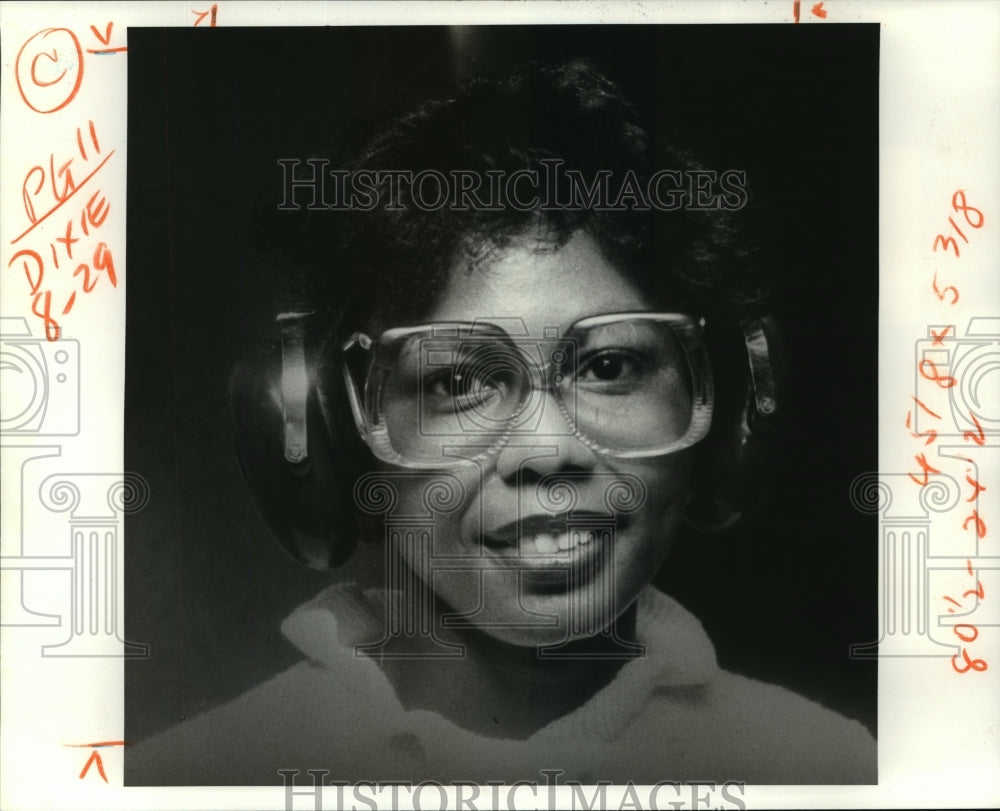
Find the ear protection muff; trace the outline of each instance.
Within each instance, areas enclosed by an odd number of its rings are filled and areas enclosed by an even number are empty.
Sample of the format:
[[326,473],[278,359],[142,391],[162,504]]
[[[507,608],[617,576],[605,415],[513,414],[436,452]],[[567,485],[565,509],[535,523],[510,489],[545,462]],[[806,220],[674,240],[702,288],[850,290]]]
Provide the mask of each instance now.
[[230,403],[232,423],[241,468],[265,520],[282,547],[297,560],[313,569],[328,569],[345,562],[355,547],[359,534],[352,495],[354,484],[363,471],[367,451],[349,419],[341,426],[335,416],[350,414],[345,392],[342,388],[326,393],[317,385],[316,376],[322,364],[311,354],[307,339],[308,313],[288,313],[277,316],[281,342],[237,366],[230,379]]
[[[281,340],[260,355],[238,365],[230,380],[230,399],[232,422],[240,464],[266,523],[285,550],[301,563],[320,570],[335,567],[348,559],[362,530],[353,501],[354,482],[372,466],[372,456],[357,434],[342,378],[310,350],[307,313],[287,313],[277,317]],[[777,327],[770,317],[706,327],[705,340],[713,360],[715,399],[712,430],[696,449],[693,496],[685,518],[700,531],[717,531],[734,525],[759,502],[767,487],[766,469],[771,435],[778,418],[784,364]]]
[[718,531],[734,526],[758,505],[770,486],[769,463],[773,436],[781,415],[785,374],[785,358],[777,325],[771,315],[735,323],[720,323],[706,327],[705,339],[712,361],[716,395],[711,431],[698,447],[694,466],[693,497],[684,518],[696,529],[705,532]]

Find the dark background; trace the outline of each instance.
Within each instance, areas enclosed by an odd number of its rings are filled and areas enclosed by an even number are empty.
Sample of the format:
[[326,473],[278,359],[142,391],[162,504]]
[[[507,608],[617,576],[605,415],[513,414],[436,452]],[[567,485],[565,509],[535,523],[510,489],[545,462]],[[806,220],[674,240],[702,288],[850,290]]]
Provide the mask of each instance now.
[[733,531],[710,536],[686,531],[657,581],[702,619],[726,668],[782,684],[876,728],[876,664],[849,660],[848,646],[876,640],[877,523],[851,508],[847,490],[856,474],[877,469],[877,151],[878,29],[876,25],[447,28],[129,29],[126,469],[147,477],[151,503],[126,523],[126,632],[128,640],[150,644],[150,658],[126,662],[126,738],[134,741],[226,701],[299,659],[277,628],[284,616],[333,581],[365,567],[359,558],[334,573],[310,572],[285,555],[268,533],[240,473],[229,425],[226,382],[235,364],[274,337],[273,316],[284,308],[289,253],[271,249],[300,214],[275,212],[282,193],[279,159],[319,155],[350,124],[443,89],[474,72],[511,66],[527,59],[590,58],[662,127],[677,127],[707,167],[744,169],[763,219],[759,236],[779,281],[774,312],[787,338],[791,377],[772,493],[757,514]]

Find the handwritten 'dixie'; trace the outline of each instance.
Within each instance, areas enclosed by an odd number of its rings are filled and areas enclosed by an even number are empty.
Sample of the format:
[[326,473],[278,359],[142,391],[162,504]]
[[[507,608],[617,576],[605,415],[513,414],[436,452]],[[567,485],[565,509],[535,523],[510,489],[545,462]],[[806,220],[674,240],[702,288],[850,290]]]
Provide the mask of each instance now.
[[[69,154],[53,151],[26,170],[20,187],[26,226],[10,243],[15,252],[6,267],[22,270],[28,287],[32,313],[43,321],[46,340],[57,341],[62,333],[61,321],[78,305],[80,294],[87,295],[100,287],[115,288],[119,284],[112,252],[100,233],[107,221],[112,207],[101,185],[101,172],[116,150],[103,151],[93,119],[75,129],[77,152]],[[85,69],[91,60],[123,55],[128,51],[127,45],[119,44],[121,28],[108,20],[102,28],[93,23],[88,27],[95,47],[86,48],[74,31],[64,27],[44,28],[26,39],[14,58],[14,78],[21,102],[34,113],[45,116],[64,111],[73,103],[84,83]],[[204,22],[214,28],[218,19],[218,3],[204,11],[193,10],[195,27]]]
[[104,155],[93,121],[88,121],[86,126],[76,128],[77,152],[69,156],[50,153],[46,159],[32,166],[25,175],[21,187],[23,207],[28,226],[10,242],[18,248],[8,263],[8,268],[21,267],[28,284],[32,312],[43,321],[47,341],[57,341],[61,333],[60,319],[72,312],[78,293],[91,294],[103,277],[112,288],[118,284],[112,253],[106,242],[99,239],[98,231],[107,220],[111,207],[100,185],[100,173],[114,154],[114,149]]

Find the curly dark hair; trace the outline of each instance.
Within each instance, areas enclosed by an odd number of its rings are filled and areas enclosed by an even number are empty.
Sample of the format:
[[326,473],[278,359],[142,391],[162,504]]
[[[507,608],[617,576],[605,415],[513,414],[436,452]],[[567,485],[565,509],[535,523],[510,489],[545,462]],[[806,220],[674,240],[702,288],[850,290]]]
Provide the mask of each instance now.
[[680,208],[670,211],[579,206],[575,208],[470,207],[466,210],[448,205],[433,209],[413,203],[413,189],[403,180],[388,188],[387,171],[490,172],[544,171],[545,163],[555,161],[587,178],[606,171],[618,191],[625,175],[632,172],[644,189],[653,170],[666,168],[688,172],[702,169],[689,152],[653,141],[619,88],[591,65],[578,61],[559,65],[530,64],[503,78],[474,78],[450,98],[429,100],[378,130],[345,168],[350,172],[377,171],[374,194],[395,204],[321,214],[311,219],[323,229],[323,243],[336,245],[334,258],[312,269],[313,302],[323,302],[340,322],[339,334],[377,323],[394,326],[420,321],[446,282],[449,269],[464,259],[473,270],[479,258],[526,232],[542,235],[542,243],[558,249],[580,230],[593,238],[608,261],[655,301],[670,309],[735,320],[763,311],[768,289],[753,248],[738,225],[742,212]]

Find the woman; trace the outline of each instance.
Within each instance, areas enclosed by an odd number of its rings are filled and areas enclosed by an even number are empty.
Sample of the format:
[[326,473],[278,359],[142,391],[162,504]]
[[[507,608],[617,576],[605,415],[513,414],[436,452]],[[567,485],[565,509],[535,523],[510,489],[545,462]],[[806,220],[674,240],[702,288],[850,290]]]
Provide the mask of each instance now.
[[[129,753],[130,783],[147,767],[158,783],[281,783],[279,769],[328,769],[333,780],[541,781],[542,770],[562,770],[565,780],[647,783],[675,779],[784,783],[874,783],[875,744],[863,727],[785,690],[722,671],[698,620],[650,585],[685,517],[711,526],[733,521],[742,509],[716,465],[734,424],[741,453],[776,407],[765,281],[727,211],[746,202],[740,178],[718,178],[681,153],[655,146],[614,84],[585,64],[526,68],[511,77],[473,82],[454,98],[430,102],[384,128],[337,179],[337,196],[315,220],[324,244],[337,244],[336,258],[311,279],[312,314],[284,314],[279,426],[284,473],[258,473],[259,448],[246,435],[258,398],[238,377],[234,410],[248,476],[272,525],[297,557],[316,566],[341,561],[360,536],[360,552],[384,560],[385,589],[339,583],[288,617],[282,629],[307,657],[302,663],[230,703],[138,746]],[[725,353],[734,335],[751,364],[750,379],[711,378],[707,347]]]

